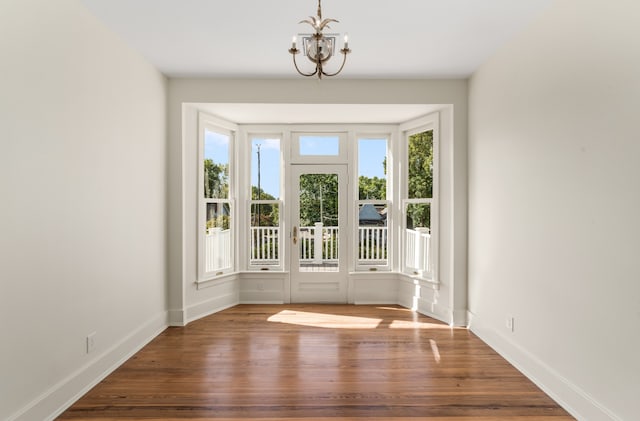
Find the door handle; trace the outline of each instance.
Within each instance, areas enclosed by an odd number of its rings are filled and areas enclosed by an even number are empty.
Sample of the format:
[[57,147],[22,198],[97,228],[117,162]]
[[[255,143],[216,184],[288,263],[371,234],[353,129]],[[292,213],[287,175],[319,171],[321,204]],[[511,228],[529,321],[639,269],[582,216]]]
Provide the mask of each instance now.
[[293,232],[292,237],[293,243],[294,245],[297,244],[298,236],[298,229],[295,225],[293,228]]

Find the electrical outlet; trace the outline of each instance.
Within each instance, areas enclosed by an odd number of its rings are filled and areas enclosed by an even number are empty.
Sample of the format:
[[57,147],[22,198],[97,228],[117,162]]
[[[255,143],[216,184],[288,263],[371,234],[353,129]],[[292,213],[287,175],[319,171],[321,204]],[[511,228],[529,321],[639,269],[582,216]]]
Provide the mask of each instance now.
[[93,332],[86,337],[86,353],[88,354],[92,352],[95,347],[96,343],[95,340],[96,332]]
[[515,318],[512,316],[507,316],[506,321],[506,327],[509,331],[514,332],[515,330]]

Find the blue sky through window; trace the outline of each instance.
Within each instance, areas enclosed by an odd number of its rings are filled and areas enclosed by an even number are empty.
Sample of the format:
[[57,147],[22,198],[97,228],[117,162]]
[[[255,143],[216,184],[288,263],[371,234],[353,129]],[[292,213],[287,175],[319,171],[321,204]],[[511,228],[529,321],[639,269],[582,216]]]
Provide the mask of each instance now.
[[280,139],[253,138],[251,145],[251,185],[258,187],[258,158],[257,160],[258,145],[260,145],[260,187],[262,192],[270,195],[278,199],[280,198]]
[[204,159],[212,159],[215,164],[228,164],[229,160],[229,150],[230,136],[206,130],[205,129],[204,144]]
[[362,138],[358,140],[358,176],[385,178],[383,162],[387,152],[386,138],[376,139],[372,139]]

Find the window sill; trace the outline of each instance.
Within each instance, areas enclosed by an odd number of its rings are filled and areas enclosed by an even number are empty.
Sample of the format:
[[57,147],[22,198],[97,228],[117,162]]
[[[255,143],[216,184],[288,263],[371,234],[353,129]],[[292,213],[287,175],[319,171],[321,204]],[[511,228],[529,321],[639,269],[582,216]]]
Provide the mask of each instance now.
[[357,270],[349,272],[349,276],[384,276],[388,277],[390,275],[394,276],[398,273],[394,272],[393,272],[387,269],[380,269],[376,270]]
[[251,269],[250,269],[239,272],[240,276],[245,276],[245,275],[254,277],[257,276],[280,276],[289,274],[289,272],[282,269],[272,270]]
[[404,281],[414,283],[412,284],[423,286],[421,287],[431,288],[435,290],[439,290],[440,286],[440,282],[435,280],[422,277],[406,273],[399,273],[399,278]]
[[233,281],[237,279],[238,272],[229,272],[221,275],[215,276],[211,278],[197,281],[195,283],[198,290],[202,289],[216,286],[224,284]]

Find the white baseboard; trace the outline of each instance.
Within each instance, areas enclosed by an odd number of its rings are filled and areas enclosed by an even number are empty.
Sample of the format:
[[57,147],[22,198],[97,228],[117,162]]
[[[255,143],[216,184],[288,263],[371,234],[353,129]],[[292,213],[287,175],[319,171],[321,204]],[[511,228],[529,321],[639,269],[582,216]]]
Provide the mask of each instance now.
[[468,326],[468,313],[466,309],[464,310],[454,310],[453,313],[452,325],[458,327],[464,327]]
[[139,327],[93,360],[50,388],[25,407],[10,417],[7,421],[53,420],[91,389],[168,327],[168,312],[162,312]]
[[579,420],[590,421],[623,421],[594,399],[579,387],[565,378],[541,360],[484,322],[481,318],[469,312],[470,330],[482,340],[521,372],[573,416]]
[[287,304],[282,301],[282,300],[278,301],[258,300],[241,300],[240,304],[259,305],[280,305]]
[[387,305],[396,305],[397,303],[392,300],[364,300],[360,301],[356,301],[352,304],[357,305],[376,305],[380,306]]
[[238,291],[218,296],[209,300],[190,306],[186,310],[186,314],[185,325],[191,322],[216,313],[240,304],[239,295]]
[[169,326],[173,326],[180,327],[185,326],[185,312],[182,310],[169,310],[168,313],[168,324]]

